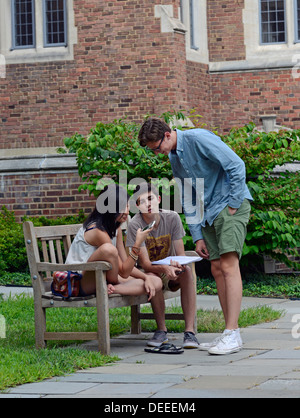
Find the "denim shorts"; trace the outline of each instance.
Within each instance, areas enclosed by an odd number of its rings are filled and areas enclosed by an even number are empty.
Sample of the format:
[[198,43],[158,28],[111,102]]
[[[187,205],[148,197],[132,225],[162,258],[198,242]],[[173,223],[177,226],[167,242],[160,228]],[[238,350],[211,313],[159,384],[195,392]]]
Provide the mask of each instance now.
[[232,252],[236,252],[241,259],[244,242],[247,231],[247,225],[249,221],[251,206],[249,200],[245,199],[240,207],[234,215],[230,215],[229,212],[228,205],[223,209],[216,218],[211,226],[207,224],[202,230],[207,249],[210,255],[209,259],[212,260],[219,259],[222,254]]

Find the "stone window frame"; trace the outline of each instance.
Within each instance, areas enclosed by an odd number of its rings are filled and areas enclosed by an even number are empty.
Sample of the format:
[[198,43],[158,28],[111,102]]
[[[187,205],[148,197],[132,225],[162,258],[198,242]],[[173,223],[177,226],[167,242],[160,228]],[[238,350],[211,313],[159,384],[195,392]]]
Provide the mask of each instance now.
[[217,73],[243,71],[248,71],[295,68],[295,64],[298,60],[300,52],[300,41],[295,42],[295,3],[293,0],[286,2],[286,43],[260,44],[260,30],[259,7],[260,0],[244,0],[243,18],[246,58],[244,60],[217,62],[209,63],[209,73]]
[[[19,21],[19,16],[17,13],[17,7],[16,0],[12,0],[11,4],[12,10],[12,49],[33,48],[35,45],[35,0],[27,0],[27,2],[22,4],[26,10],[24,10],[19,14],[22,16],[22,20],[25,19],[26,23],[22,22],[21,24]],[[21,27],[26,28],[26,34],[22,33],[22,35],[18,33],[17,27]],[[26,38],[26,44],[22,43],[18,44],[17,39],[20,35],[20,38]],[[15,18],[17,14],[18,18]],[[28,9],[30,5],[30,10]]]
[[[55,47],[62,46],[67,46],[68,40],[68,27],[67,14],[68,16],[67,10],[68,6],[67,4],[67,0],[62,0],[63,10],[57,9],[53,12],[53,8],[52,10],[47,9],[48,4],[46,3],[50,0],[43,0],[43,7],[44,41],[44,46],[46,47],[57,46]],[[63,21],[54,20],[55,12],[59,11],[63,16]],[[53,31],[48,31],[47,26],[49,23],[47,15],[48,13],[52,16],[53,20],[51,22],[51,30]],[[59,40],[51,42],[49,38],[55,39],[55,34],[59,39],[63,34],[63,41]],[[63,29],[59,28],[62,22]],[[56,33],[55,30],[55,24],[56,26]]]
[[36,35],[35,42],[35,46],[31,48],[21,48],[13,49],[12,10],[11,0],[0,0],[0,54],[4,56],[6,64],[17,64],[43,62],[74,60],[74,44],[77,44],[77,28],[75,27],[74,4],[74,0],[67,0],[67,45],[63,46],[49,46],[44,44],[44,18],[43,1],[39,0],[35,0],[35,31]]
[[295,13],[295,43],[299,43],[300,41],[300,0],[294,0],[295,7],[294,5]]
[[207,21],[207,0],[181,0],[179,14],[181,22],[183,23],[186,29],[186,52],[187,60],[205,64],[209,64],[208,38]]
[[245,41],[247,58],[259,58],[267,60],[271,58],[278,61],[290,58],[294,54],[299,51],[299,46],[295,42],[295,28],[294,7],[295,5],[294,1],[290,1],[286,2],[286,42],[284,43],[260,44],[260,27],[259,23],[260,19],[258,19],[259,15],[259,6],[260,0],[256,1],[250,0],[245,0],[245,7],[243,13],[243,17],[245,32]]
[[[260,43],[263,45],[269,44],[267,45],[273,44],[286,43],[287,32],[286,29],[287,24],[286,7],[286,0],[259,0],[259,9],[260,31]],[[278,13],[278,7],[283,1],[283,8],[279,10],[283,15],[282,20],[280,20]],[[271,10],[270,8],[272,2],[277,9]],[[264,10],[262,7],[264,2],[268,9],[269,10]],[[276,27],[275,31],[272,26],[275,24]],[[272,16],[275,14],[277,16]],[[277,39],[272,39],[275,37]],[[282,35],[283,39],[281,40]],[[283,28],[281,27],[283,24]]]

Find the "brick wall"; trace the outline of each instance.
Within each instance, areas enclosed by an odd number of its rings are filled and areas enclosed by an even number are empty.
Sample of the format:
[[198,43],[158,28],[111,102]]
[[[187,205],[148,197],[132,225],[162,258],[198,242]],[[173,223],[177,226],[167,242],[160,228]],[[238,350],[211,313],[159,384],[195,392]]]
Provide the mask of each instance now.
[[207,5],[208,35],[209,47],[210,61],[228,61],[245,59],[244,30],[242,15],[242,11],[244,8],[244,0],[208,0]]
[[[161,4],[160,0],[101,1],[87,0],[75,0],[74,4],[75,10],[75,23],[78,33],[78,42],[74,47],[74,61],[7,65],[5,79],[0,79],[1,114],[0,149],[6,149],[61,146],[65,137],[77,132],[85,134],[100,120],[105,122],[124,117],[140,122],[146,113],[159,114],[167,110],[196,108],[210,126],[215,126],[226,132],[234,125],[241,125],[252,120],[258,124],[260,114],[273,113],[278,114],[278,123],[291,127],[299,127],[299,93],[298,82],[291,77],[291,69],[276,71],[244,72],[221,74],[209,73],[207,65],[186,61],[185,46],[185,35],[178,33],[161,33],[161,18],[154,18],[154,6]],[[244,0],[224,1],[209,0],[207,4],[208,38],[210,62],[245,60],[244,32],[242,15]],[[173,5],[174,17],[178,16],[179,0],[165,0],[162,4]]]
[[[260,115],[277,114],[277,124],[293,128],[300,128],[300,91],[298,83],[293,79],[291,69],[285,70],[263,71],[212,75],[211,74],[210,79],[211,105],[214,110],[212,123],[221,127],[221,130],[226,132],[233,126],[242,126],[252,120],[257,126],[261,124],[260,119]],[[220,122],[224,125],[220,126]]]
[[14,210],[17,221],[21,221],[23,216],[38,216],[55,217],[77,215],[81,209],[85,214],[89,213],[95,204],[95,199],[84,192],[78,193],[78,187],[81,183],[77,172],[51,173],[18,174],[4,175],[0,176],[0,209],[4,204],[8,210]]
[[187,63],[187,74],[189,109],[194,109],[204,118],[200,121],[206,124],[208,128],[212,128],[213,114],[213,110],[211,106],[210,87],[210,78],[208,74],[208,66],[204,64],[201,64],[189,61]]
[[[185,37],[181,32],[161,32],[161,19],[154,16],[154,5],[173,5],[174,17],[178,17],[179,0],[123,0],[116,1],[74,0],[75,24],[78,34],[78,41],[74,48],[74,61],[7,65],[5,79],[0,78],[0,90],[1,110],[0,150],[23,148],[56,147],[62,145],[64,137],[72,135],[76,132],[86,135],[99,120],[106,122],[125,117],[140,122],[146,113],[160,114],[164,111],[195,108],[202,116],[208,128],[218,127],[220,132],[226,132],[233,126],[245,124],[252,120],[258,125],[260,114],[277,114],[277,123],[294,128],[299,126],[300,94],[299,81],[292,78],[291,70],[246,71],[222,73],[210,73],[208,64],[186,61]],[[1,183],[0,206],[6,204],[20,216],[28,214],[53,216],[75,210],[80,206],[89,207],[89,198],[76,192],[80,180],[75,171],[68,175],[59,171],[53,173],[14,175],[6,173],[2,175],[0,169]],[[210,62],[245,60],[244,30],[242,16],[245,0],[208,0],[207,5],[208,39]],[[57,187],[63,181],[61,190]]]
[[[126,117],[140,121],[147,112],[159,113],[174,108],[187,108],[184,35],[176,33],[161,33],[161,20],[154,17],[154,6],[161,1],[138,0],[106,2],[90,0],[74,1],[75,13],[75,22],[78,32],[78,43],[74,47],[74,61],[29,64],[7,65],[6,78],[0,80],[0,94],[3,107],[1,113],[0,149],[60,146],[64,137],[77,132],[85,134],[99,121],[110,121],[116,118]],[[166,0],[163,4],[173,4],[176,16],[180,0]]]
[[203,122],[207,124],[209,128],[218,128],[219,133],[227,133],[232,127],[245,125],[252,121],[257,125],[262,125],[260,117],[264,115],[273,114],[277,115],[277,124],[294,129],[300,129],[300,89],[297,81],[293,78],[291,69],[248,72],[237,72],[214,74],[209,74],[207,65],[187,61],[188,98],[189,102],[189,108],[195,108],[203,117]]

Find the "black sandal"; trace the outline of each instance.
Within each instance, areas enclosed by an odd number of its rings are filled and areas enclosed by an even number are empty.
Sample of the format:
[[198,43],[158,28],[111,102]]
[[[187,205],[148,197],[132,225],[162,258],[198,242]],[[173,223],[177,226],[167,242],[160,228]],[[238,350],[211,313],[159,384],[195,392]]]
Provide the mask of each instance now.
[[145,348],[144,351],[149,353],[166,354],[180,354],[184,352],[185,351],[181,348],[183,347],[176,347],[174,344],[164,343],[159,346],[160,347],[149,348]]

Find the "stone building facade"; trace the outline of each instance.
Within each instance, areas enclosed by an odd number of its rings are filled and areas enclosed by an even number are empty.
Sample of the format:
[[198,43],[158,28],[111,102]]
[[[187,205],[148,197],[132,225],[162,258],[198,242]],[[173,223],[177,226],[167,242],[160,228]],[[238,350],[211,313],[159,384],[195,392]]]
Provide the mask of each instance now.
[[279,125],[295,128],[300,126],[300,18],[300,0],[292,0],[55,0],[1,0],[0,7],[0,204],[15,212],[18,219],[25,215],[61,216],[90,210],[94,199],[77,191],[80,181],[73,156],[57,156],[56,148],[63,145],[63,138],[78,132],[85,135],[99,121],[107,122],[124,117],[139,123],[147,113],[160,114],[165,111],[195,108],[209,127],[218,127],[220,132],[227,132],[234,126],[239,126],[252,121],[259,125],[263,115],[275,114]]

